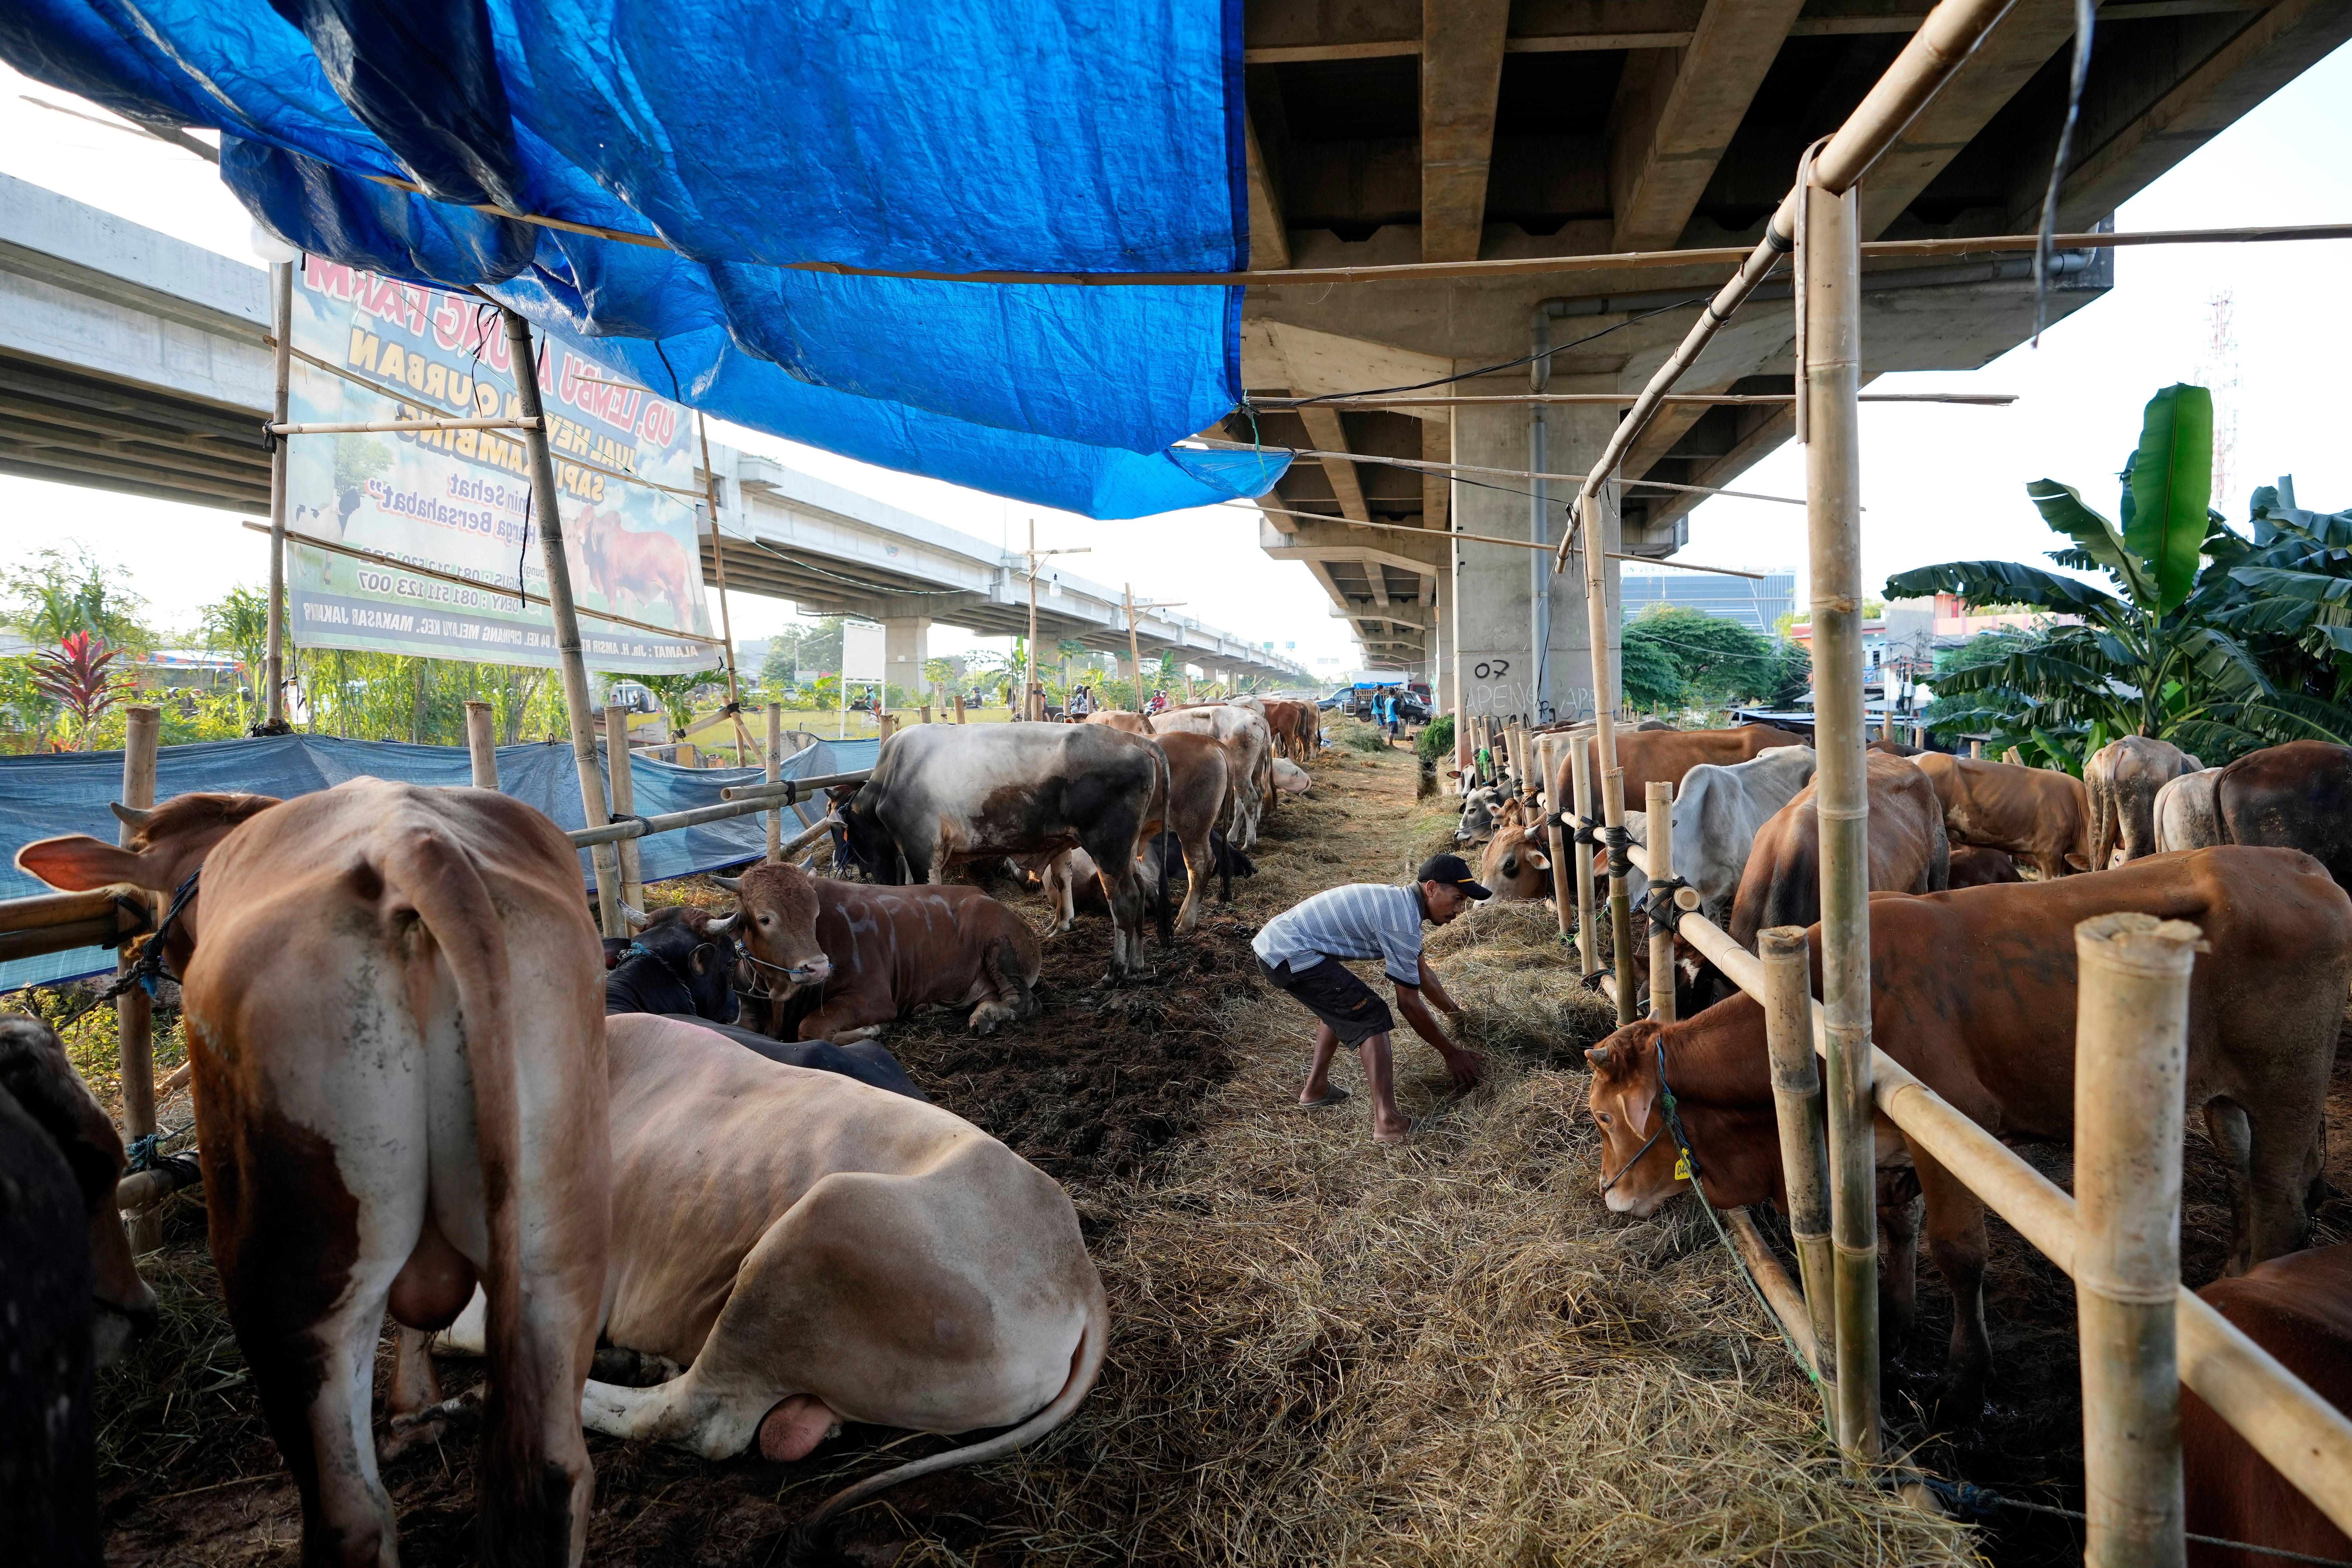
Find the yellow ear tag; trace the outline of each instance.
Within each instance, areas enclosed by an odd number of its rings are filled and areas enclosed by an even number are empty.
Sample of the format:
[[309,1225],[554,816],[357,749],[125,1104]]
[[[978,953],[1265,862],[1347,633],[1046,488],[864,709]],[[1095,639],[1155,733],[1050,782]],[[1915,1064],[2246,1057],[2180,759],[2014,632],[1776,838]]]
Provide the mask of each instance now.
[[1678,1155],[1674,1173],[1675,1180],[1690,1180],[1691,1174],[1687,1155]]

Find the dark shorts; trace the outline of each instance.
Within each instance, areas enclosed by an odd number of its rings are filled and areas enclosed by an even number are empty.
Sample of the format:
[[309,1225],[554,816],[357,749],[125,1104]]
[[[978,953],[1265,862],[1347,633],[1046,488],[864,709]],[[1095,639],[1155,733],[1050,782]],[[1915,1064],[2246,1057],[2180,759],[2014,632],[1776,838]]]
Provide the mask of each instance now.
[[1261,970],[1269,983],[1289,994],[1331,1027],[1341,1044],[1353,1046],[1374,1035],[1391,1031],[1394,1023],[1387,1005],[1365,983],[1336,959],[1326,958],[1303,970],[1294,973],[1287,962],[1277,968],[1259,961]]

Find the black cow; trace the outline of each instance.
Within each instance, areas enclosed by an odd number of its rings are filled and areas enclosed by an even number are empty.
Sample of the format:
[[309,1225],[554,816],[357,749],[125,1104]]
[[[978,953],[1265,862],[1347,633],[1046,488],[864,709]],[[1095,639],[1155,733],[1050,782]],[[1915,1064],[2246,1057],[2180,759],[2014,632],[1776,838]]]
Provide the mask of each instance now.
[[14,1560],[74,1568],[101,1565],[91,1384],[94,1367],[107,1363],[155,1322],[155,1296],[137,1273],[113,1198],[126,1160],[120,1138],[46,1025],[26,1016],[0,1016],[0,1533]]
[[[1144,973],[1143,916],[1148,896],[1135,862],[1143,824],[1160,816],[1171,788],[1166,756],[1153,741],[1101,725],[925,725],[900,731],[885,742],[873,774],[842,810],[845,854],[869,878],[887,886],[940,880],[949,866],[975,858],[1040,855],[1083,847],[1094,861],[1114,918],[1113,973]],[[1172,915],[1163,906],[1157,923],[1160,943],[1172,944]]]
[[[1156,888],[1157,913],[1164,917],[1168,911],[1173,873],[1186,868],[1180,844],[1174,832],[1164,832],[1146,843],[1141,854],[1143,876]],[[1247,878],[1255,875],[1254,860],[1244,852],[1233,847],[1220,830],[1211,829],[1211,862],[1221,880],[1219,898],[1225,902],[1232,901],[1231,882],[1234,877]]]
[[620,951],[606,976],[605,1014],[648,1013],[683,1016],[720,1024],[733,1024],[740,1011],[733,983],[740,954],[731,929],[736,918],[683,906],[657,910],[635,939],[625,943],[608,938],[608,952],[616,945]]

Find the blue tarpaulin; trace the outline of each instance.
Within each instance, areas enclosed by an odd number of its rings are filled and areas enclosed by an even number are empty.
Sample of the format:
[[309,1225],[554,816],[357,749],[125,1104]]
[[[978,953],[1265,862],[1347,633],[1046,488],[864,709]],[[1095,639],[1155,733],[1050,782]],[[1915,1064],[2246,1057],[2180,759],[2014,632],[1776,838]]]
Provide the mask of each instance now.
[[[324,789],[355,777],[374,776],[427,785],[466,785],[471,777],[468,750],[297,735],[167,746],[158,751],[157,799],[192,792],[256,793],[288,797]],[[15,867],[16,851],[36,839],[82,832],[114,843],[119,828],[109,805],[121,796],[122,756],[120,751],[0,757],[0,899],[29,896],[51,890]],[[758,858],[765,852],[764,817],[754,814],[639,839],[643,878],[648,882],[680,877]],[[530,743],[497,749],[501,793],[525,801],[570,832],[585,826],[577,771],[569,744]],[[635,813],[646,817],[721,803],[721,788],[761,780],[760,768],[696,770],[634,757],[631,771]],[[0,992],[108,972],[114,961],[103,949],[85,948],[0,964]],[[784,762],[785,778],[812,778],[872,767],[879,742],[818,741]],[[591,855],[580,852],[585,888],[594,887]]]
[[[988,284],[782,270],[806,262],[908,271],[1234,271],[1248,254],[1239,0],[1178,0],[1109,8],[1079,0],[879,0],[857,7],[808,0],[421,0],[394,8],[354,0],[16,0],[0,9],[0,55],[28,74],[147,123],[220,129],[223,177],[267,227],[315,255],[413,281],[482,289],[561,337],[622,359],[651,388],[748,426],[868,461],[1097,517],[1129,517],[1265,492],[1287,454],[1171,452],[1171,444],[1218,421],[1240,401],[1239,289]],[[667,249],[542,227],[475,210],[485,205],[663,239]],[[404,180],[439,200],[375,182]]]

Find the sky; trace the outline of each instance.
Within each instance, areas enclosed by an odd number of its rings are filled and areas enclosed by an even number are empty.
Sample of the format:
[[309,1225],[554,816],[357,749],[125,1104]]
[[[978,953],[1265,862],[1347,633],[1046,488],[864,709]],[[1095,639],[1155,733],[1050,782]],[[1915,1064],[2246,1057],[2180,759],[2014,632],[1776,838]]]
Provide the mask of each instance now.
[[[2215,504],[2240,521],[2252,487],[2294,473],[2300,504],[2329,510],[2352,505],[2352,448],[2342,439],[2343,400],[2324,391],[2352,358],[2352,321],[2322,306],[2352,263],[2352,242],[2122,248],[2111,293],[1979,371],[1884,376],[1873,390],[2002,391],[2020,395],[2009,408],[1865,405],[1862,412],[1864,581],[1874,588],[1889,574],[1948,559],[2041,560],[2055,542],[2023,494],[2026,481],[2045,476],[2070,483],[2109,516],[2147,395],[2174,381],[2237,382],[2219,395],[2237,431],[2227,489]],[[986,539],[1020,544],[1034,516],[1040,546],[1088,549],[1063,560],[1072,574],[1169,602],[1232,634],[1297,646],[1294,656],[1323,673],[1354,666],[1354,645],[1303,563],[1270,561],[1258,547],[1256,513],[1219,507],[1134,521],[1098,522],[883,469],[715,421],[714,437]],[[2352,47],[2288,85],[2126,205],[2116,216],[2121,230],[2337,222],[2352,216],[2352,162],[2341,156],[2340,105],[2352,99]],[[194,244],[253,261],[250,221],[205,162],[151,139],[36,107],[26,97],[103,113],[0,66],[0,170]],[[161,626],[193,628],[199,606],[263,575],[266,563],[234,514],[0,476],[0,571],[50,545],[80,542],[104,560],[126,563]],[[1794,566],[1806,601],[1804,515],[1801,508],[1719,498],[1692,511],[1686,561],[1759,570]],[[1789,496],[1803,493],[1802,452],[1789,445],[1748,470],[1738,488]],[[767,636],[794,618],[789,604],[734,594],[730,602],[738,638]],[[2213,363],[2213,300],[2232,296],[2235,365]],[[955,627],[933,627],[931,652],[950,655],[979,641]]]

